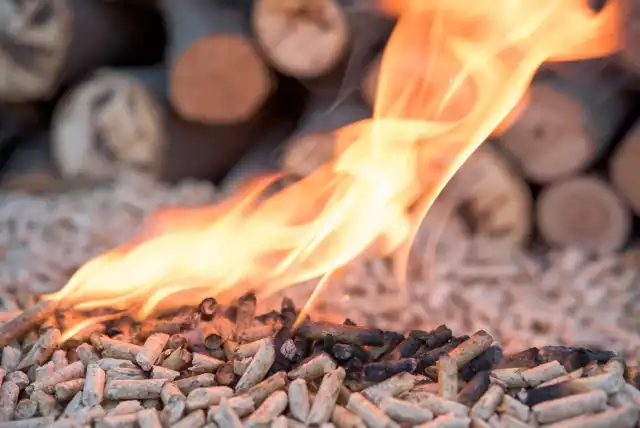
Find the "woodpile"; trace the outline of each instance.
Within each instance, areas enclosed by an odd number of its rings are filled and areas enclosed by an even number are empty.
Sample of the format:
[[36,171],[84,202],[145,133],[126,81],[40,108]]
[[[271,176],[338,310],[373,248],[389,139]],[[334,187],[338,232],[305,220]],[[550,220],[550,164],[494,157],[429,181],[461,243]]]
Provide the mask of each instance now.
[[[143,172],[158,181],[175,182],[185,179],[207,180],[217,184],[243,181],[245,168],[262,171],[281,168],[297,177],[305,177],[343,151],[334,134],[338,128],[371,116],[375,103],[382,52],[395,24],[395,18],[348,0],[257,0],[233,2],[226,0],[44,0],[0,3],[0,190],[41,194],[82,185],[111,182],[125,171]],[[586,61],[574,67],[552,64],[539,71],[520,110],[511,114],[453,179],[440,198],[474,235],[496,238],[522,246],[580,247],[601,253],[615,251],[636,240],[634,225],[640,215],[640,191],[635,190],[640,162],[640,122],[637,105],[640,76],[639,8],[634,0],[627,0],[624,49],[612,60]],[[444,58],[429,67],[435,84],[446,85],[454,63]],[[401,67],[411,74],[416,63],[409,56]],[[385,92],[392,95],[404,82],[390,82]]]

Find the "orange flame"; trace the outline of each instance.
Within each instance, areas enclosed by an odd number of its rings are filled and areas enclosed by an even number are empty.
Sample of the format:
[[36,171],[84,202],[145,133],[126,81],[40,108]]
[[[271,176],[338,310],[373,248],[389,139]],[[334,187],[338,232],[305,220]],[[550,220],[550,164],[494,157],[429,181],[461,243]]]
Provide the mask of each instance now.
[[268,197],[262,196],[277,176],[259,179],[243,191],[220,204],[208,208],[161,211],[151,218],[136,240],[96,258],[81,267],[61,291],[47,297],[78,309],[113,308],[126,311],[143,318],[159,308],[195,304],[207,295],[229,300],[250,289],[268,294],[303,281],[328,275],[364,253],[389,254],[407,250],[421,217],[415,215],[416,206],[423,216],[447,182],[479,145],[506,120],[523,99],[533,75],[544,61],[566,61],[612,54],[620,45],[620,2],[611,0],[598,14],[590,9],[586,0],[381,0],[381,8],[400,17],[383,56],[373,117],[338,130],[339,151],[334,160],[310,176]]

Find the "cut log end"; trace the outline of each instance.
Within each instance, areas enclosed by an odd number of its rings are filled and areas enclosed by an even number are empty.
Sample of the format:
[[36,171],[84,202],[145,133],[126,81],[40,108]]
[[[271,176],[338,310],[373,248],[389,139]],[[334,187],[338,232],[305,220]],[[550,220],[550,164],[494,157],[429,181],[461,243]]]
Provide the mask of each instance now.
[[532,85],[530,92],[530,102],[519,119],[499,139],[501,146],[513,156],[525,175],[533,181],[539,183],[546,183],[569,175],[578,171],[589,162],[595,149],[593,139],[585,122],[585,114],[579,102],[549,85],[544,83]]
[[624,198],[634,212],[640,216],[640,184],[640,123],[638,123],[619,145],[610,159],[610,178],[612,183],[621,196]]
[[523,245],[530,237],[532,226],[532,196],[529,187],[511,164],[496,150],[485,142],[467,161],[451,180],[443,194],[444,198],[451,199],[470,228],[476,235],[494,238],[518,245]]
[[125,74],[112,71],[98,73],[92,78],[71,91],[56,107],[53,120],[53,156],[64,178],[81,177],[97,181],[112,179],[124,168],[130,168],[152,173],[157,172],[165,137],[162,133],[162,111],[157,107],[157,103],[144,87]]
[[50,95],[56,83],[56,79],[62,66],[70,41],[72,15],[68,1],[44,1],[18,2],[6,1],[0,2],[0,32],[3,36],[0,40],[0,96],[4,101],[23,101],[44,99]]
[[624,44],[620,56],[625,67],[640,77],[640,4],[635,0],[626,0],[625,5],[625,22],[623,34],[624,36]]
[[173,68],[171,78],[171,98],[176,111],[186,119],[204,123],[225,124],[235,124],[249,119],[260,109],[272,91],[273,79],[252,42],[245,35],[220,34],[202,38],[190,45],[177,60]]
[[336,67],[345,54],[349,43],[349,26],[345,15],[335,0],[260,0],[255,3],[253,17],[254,32],[266,55],[276,68],[283,73],[298,78],[313,78],[326,74]]
[[540,233],[547,243],[553,246],[570,247],[575,247],[604,253],[617,250],[624,245],[630,232],[631,224],[631,217],[626,207],[611,188],[600,178],[588,176],[578,176],[556,183],[542,191],[538,199],[536,216]]

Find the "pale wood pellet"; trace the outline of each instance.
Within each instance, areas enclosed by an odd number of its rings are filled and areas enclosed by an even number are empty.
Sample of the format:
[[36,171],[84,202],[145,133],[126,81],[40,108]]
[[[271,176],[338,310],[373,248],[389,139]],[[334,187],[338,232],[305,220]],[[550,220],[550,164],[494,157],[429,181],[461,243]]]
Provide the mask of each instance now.
[[137,414],[128,414],[124,415],[106,416],[100,419],[96,424],[96,428],[135,428],[137,424]]
[[346,409],[353,413],[363,420],[369,428],[390,428],[399,426],[394,422],[380,409],[377,407],[363,395],[359,393],[352,393],[347,404]]
[[147,379],[146,373],[139,368],[117,367],[106,371],[106,382],[109,383],[114,380],[140,380]]
[[[94,348],[88,343],[81,343],[76,349],[76,354],[79,360],[82,361],[85,367],[92,363],[100,361],[100,356]],[[100,367],[104,370],[106,368]]]
[[624,387],[625,381],[621,374],[614,372],[609,372],[586,378],[575,379],[568,382],[568,388],[575,392],[584,392],[598,390],[603,390],[608,394],[612,394],[617,392]]
[[243,425],[240,419],[236,413],[228,404],[227,399],[222,399],[219,407],[219,411],[216,412],[213,418],[215,422],[219,428],[243,428]]
[[195,410],[187,415],[179,421],[172,425],[173,428],[200,428],[204,426],[206,422],[206,416],[204,410]]
[[313,401],[306,422],[309,425],[318,425],[329,421],[336,403],[340,389],[344,381],[346,374],[344,368],[340,367],[325,374],[322,381],[319,389]]
[[137,413],[137,421],[140,428],[163,428],[157,411],[155,408],[150,408],[142,410]]
[[524,404],[518,400],[508,395],[504,395],[502,402],[499,407],[499,411],[506,414],[510,415],[524,422],[529,420],[530,416],[530,407]]
[[243,375],[238,381],[235,388],[237,393],[246,392],[248,389],[257,384],[264,379],[267,373],[275,361],[275,357],[276,355],[274,342],[272,338],[266,338],[254,356],[250,364]]
[[74,379],[64,382],[55,385],[55,389],[54,393],[56,400],[65,402],[70,400],[79,392],[83,389],[85,382],[85,378],[80,378],[78,379]]
[[301,378],[307,380],[313,380],[322,376],[329,371],[334,370],[337,366],[336,362],[326,353],[321,353],[297,367],[288,373],[289,379],[296,379]]
[[221,366],[226,362],[200,353],[193,353],[192,358],[191,367],[189,367],[189,371],[195,374],[208,373],[213,373]]
[[422,424],[417,427],[422,428],[467,428],[471,423],[471,419],[467,417],[464,417],[452,415],[443,415],[438,417],[432,421]]
[[308,416],[310,408],[310,400],[307,382],[303,379],[297,379],[289,384],[288,391],[289,404],[292,416],[300,422],[305,422]]
[[454,359],[448,355],[444,355],[437,361],[439,393],[443,398],[453,400],[458,396],[458,368]]
[[168,341],[170,336],[165,333],[152,333],[146,340],[143,347],[135,356],[135,360],[140,367],[145,371],[150,371],[155,364]]
[[269,396],[243,423],[245,428],[258,428],[270,424],[273,420],[284,412],[288,404],[288,400],[286,392],[282,391],[276,391]]
[[5,381],[0,388],[0,422],[7,421],[11,419],[12,417],[19,398],[20,390],[18,386],[14,383]]
[[[47,394],[43,391],[35,391],[30,398],[35,401],[38,407],[39,413],[43,416],[57,416],[60,412],[57,402],[56,398],[51,395]],[[81,401],[81,392],[77,392],[71,400],[72,401],[78,397],[77,400]]]
[[[242,394],[244,395],[235,396],[228,399],[224,398],[226,401],[228,406],[241,418],[249,415],[255,411],[255,404],[252,398],[246,394]],[[208,411],[208,422],[215,422],[214,415],[220,410],[220,404],[215,406],[211,406]]]
[[53,376],[53,375],[55,371],[55,367],[54,362],[50,361],[41,366],[37,367],[35,373],[35,382],[37,383],[42,380],[49,377]]
[[380,404],[380,409],[384,411],[387,415],[397,422],[415,425],[424,423],[432,420],[435,417],[431,411],[404,400],[397,399],[390,397],[386,397]]
[[566,370],[558,361],[554,360],[552,361],[524,371],[522,373],[523,378],[528,385],[532,387],[535,387],[545,382],[567,374]]
[[498,406],[503,400],[505,393],[504,389],[500,386],[496,385],[491,385],[483,395],[472,407],[470,413],[471,417],[487,420],[495,411]]
[[252,399],[257,407],[272,393],[280,389],[284,388],[287,380],[287,374],[283,371],[274,374],[251,388],[246,392]]
[[122,401],[116,404],[113,408],[106,411],[106,416],[111,416],[133,414],[143,410],[142,404],[137,400],[125,400],[127,401]]
[[362,390],[361,393],[369,400],[377,404],[383,399],[389,396],[395,396],[413,389],[417,382],[425,378],[408,373],[400,373],[381,382],[368,387]]
[[573,395],[561,398],[540,403],[532,407],[532,411],[537,421],[542,424],[548,424],[571,418],[589,413],[593,413],[604,410],[607,402],[607,395],[604,391],[599,390]]
[[459,369],[465,366],[476,357],[481,354],[489,348],[493,342],[493,338],[486,332],[484,330],[480,330],[472,335],[471,337],[459,345],[450,352],[449,355],[453,360],[458,368]]
[[364,428],[365,426],[364,421],[360,417],[348,410],[344,407],[340,405],[336,405],[332,414],[331,421],[336,427],[341,428]]
[[160,397],[165,407],[162,414],[166,417],[168,425],[174,423],[181,419],[186,407],[186,397],[176,384],[171,382],[167,382],[162,386]]
[[205,373],[187,378],[179,379],[174,381],[175,385],[186,395],[195,389],[199,388],[216,386],[215,375],[211,373]]
[[159,366],[153,366],[151,372],[151,378],[156,379],[166,379],[170,381],[174,380],[180,376],[180,372],[163,367]]
[[37,409],[37,403],[29,399],[23,399],[18,401],[14,413],[14,419],[20,420],[32,418],[36,415]]
[[94,362],[87,365],[85,381],[83,391],[83,402],[86,406],[93,407],[103,402],[106,378],[105,370],[101,369],[98,363]]
[[214,405],[218,405],[222,398],[229,398],[233,395],[233,391],[231,388],[224,386],[214,386],[216,387],[200,388],[196,388],[188,394],[186,401],[187,410],[189,411],[208,408]]
[[424,393],[417,394],[410,394],[405,398],[409,401],[422,407],[428,408],[430,410],[437,416],[451,413],[452,414],[458,416],[468,416],[470,409],[463,404],[451,400],[447,400],[434,394]]
[[158,398],[160,397],[162,388],[167,381],[164,379],[150,379],[146,380],[115,380],[107,384],[104,393],[104,398],[111,400],[138,400]]
[[607,428],[611,427],[622,428],[631,428],[635,426],[638,421],[638,411],[637,407],[625,408],[608,410],[604,412],[588,415],[584,415],[569,419],[564,420],[555,424],[547,425],[547,428]]

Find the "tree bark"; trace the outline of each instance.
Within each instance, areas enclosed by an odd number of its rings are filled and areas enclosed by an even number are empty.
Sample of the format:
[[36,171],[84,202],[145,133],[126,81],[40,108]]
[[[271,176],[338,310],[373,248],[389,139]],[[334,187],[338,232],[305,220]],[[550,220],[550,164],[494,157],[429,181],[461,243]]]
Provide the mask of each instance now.
[[278,84],[261,56],[250,35],[247,13],[241,7],[231,7],[220,1],[212,0],[160,0],[170,32],[169,58],[171,62],[170,95],[174,108],[180,116],[186,119],[203,123],[224,125],[240,123],[255,115],[263,106]]
[[23,192],[33,194],[40,194],[50,192],[56,190],[60,187],[61,183],[60,177],[52,161],[50,153],[50,139],[48,134],[43,132],[21,143],[11,155],[8,161],[0,171],[0,188],[5,191],[12,191]]
[[542,191],[537,200],[536,216],[538,229],[543,239],[551,246],[573,247],[605,253],[620,249],[626,242],[631,231],[631,215],[628,209],[607,182],[596,176],[580,175],[553,183]]
[[113,179],[122,168],[144,171],[160,179],[172,181],[186,178],[207,179],[218,182],[227,172],[254,144],[270,123],[271,118],[278,113],[273,105],[264,107],[247,121],[234,125],[207,125],[184,120],[171,109],[166,91],[168,76],[165,66],[133,69],[108,69],[97,72],[93,77],[77,87],[61,100],[54,113],[53,124],[54,156],[64,177],[84,176],[99,181]]
[[107,65],[137,65],[157,61],[161,57],[164,46],[164,32],[160,16],[154,9],[115,2],[78,0],[15,1],[0,1],[0,55],[5,58],[0,64],[0,72],[4,77],[0,82],[0,99],[10,101],[48,100],[54,97],[60,88],[82,77],[97,67]]
[[511,155],[529,180],[538,184],[546,184],[582,171],[598,160],[613,141],[625,119],[627,112],[627,106],[621,95],[603,80],[589,84],[552,77],[534,83],[530,89],[528,102],[522,114],[498,140],[502,148]]

